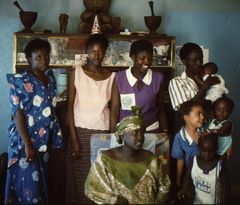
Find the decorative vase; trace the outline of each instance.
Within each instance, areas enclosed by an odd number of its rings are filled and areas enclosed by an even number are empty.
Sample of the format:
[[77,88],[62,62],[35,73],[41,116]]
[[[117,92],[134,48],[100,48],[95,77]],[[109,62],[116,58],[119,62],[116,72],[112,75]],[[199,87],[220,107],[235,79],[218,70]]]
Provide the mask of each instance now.
[[150,34],[152,34],[156,33],[156,31],[159,27],[160,26],[162,17],[160,16],[144,16],[145,25],[146,25],[150,32]]
[[19,13],[20,19],[22,23],[25,27],[22,31],[19,32],[24,33],[33,33],[33,30],[32,32],[31,28],[35,22],[37,18],[38,13],[37,12],[27,11],[20,11]]

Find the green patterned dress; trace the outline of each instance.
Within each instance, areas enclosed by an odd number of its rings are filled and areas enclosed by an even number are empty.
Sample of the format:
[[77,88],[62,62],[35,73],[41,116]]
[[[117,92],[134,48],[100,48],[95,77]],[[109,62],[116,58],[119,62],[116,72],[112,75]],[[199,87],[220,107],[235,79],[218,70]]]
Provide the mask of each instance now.
[[91,168],[85,184],[85,192],[86,196],[96,203],[100,204],[158,204],[165,203],[168,197],[170,185],[170,181],[168,175],[162,170],[164,170],[161,162],[153,155],[145,161],[137,162],[127,162],[115,160],[104,154],[100,154],[93,164]]

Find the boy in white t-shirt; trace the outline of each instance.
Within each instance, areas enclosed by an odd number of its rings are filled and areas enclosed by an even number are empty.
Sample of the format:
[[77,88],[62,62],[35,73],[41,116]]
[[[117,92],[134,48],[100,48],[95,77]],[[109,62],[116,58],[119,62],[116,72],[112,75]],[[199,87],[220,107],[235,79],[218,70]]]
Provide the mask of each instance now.
[[224,165],[217,154],[218,142],[217,137],[218,136],[212,133],[208,135],[200,138],[198,144],[199,150],[199,156],[194,156],[194,157],[189,166],[184,181],[183,187],[178,193],[178,199],[185,204],[224,204],[226,201],[226,180],[225,175],[226,169]]

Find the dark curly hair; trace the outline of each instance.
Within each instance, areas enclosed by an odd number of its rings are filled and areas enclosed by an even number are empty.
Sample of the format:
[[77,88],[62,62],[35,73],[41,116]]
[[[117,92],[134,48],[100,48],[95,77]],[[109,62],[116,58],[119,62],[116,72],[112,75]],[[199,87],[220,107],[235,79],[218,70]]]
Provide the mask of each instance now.
[[202,67],[204,68],[202,69],[209,68],[210,68],[212,72],[212,74],[216,74],[218,72],[218,68],[217,64],[216,64],[212,62],[207,62],[209,63],[205,63]]
[[225,95],[221,97],[216,100],[213,104],[213,109],[215,110],[217,105],[221,102],[225,101],[223,102],[227,103],[228,108],[230,109],[230,113],[228,114],[231,114],[235,106],[235,105],[232,99],[231,99]]
[[106,50],[109,44],[107,37],[103,34],[93,34],[88,38],[87,43],[87,48],[88,48],[95,44],[101,44]]
[[201,48],[198,44],[190,42],[186,43],[182,46],[182,47],[179,52],[179,55],[181,59],[182,60],[186,59],[187,56],[194,50],[200,50],[202,53],[203,55],[203,52]]
[[27,59],[31,57],[32,52],[33,52],[40,49],[46,49],[49,54],[51,51],[51,46],[49,42],[45,40],[38,38],[36,38],[28,42],[24,50],[25,55]]
[[135,41],[131,44],[129,56],[131,57],[131,56],[139,53],[140,52],[145,51],[149,51],[147,52],[153,53],[153,47],[152,43],[147,40],[143,39],[141,40],[139,40]]
[[185,124],[184,119],[184,115],[187,115],[192,111],[193,107],[197,106],[201,106],[204,110],[204,107],[202,101],[194,100],[191,100],[184,102],[180,107],[178,111],[178,116],[182,126],[183,125]]

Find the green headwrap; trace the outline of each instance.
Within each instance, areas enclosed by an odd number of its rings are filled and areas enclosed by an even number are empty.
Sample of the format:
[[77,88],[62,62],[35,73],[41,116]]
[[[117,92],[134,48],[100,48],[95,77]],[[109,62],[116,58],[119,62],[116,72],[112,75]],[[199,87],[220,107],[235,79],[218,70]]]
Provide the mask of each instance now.
[[131,108],[134,115],[133,116],[129,116],[124,118],[117,124],[116,129],[116,134],[115,132],[118,141],[120,141],[120,136],[124,134],[128,133],[134,130],[139,129],[144,127],[144,122],[143,118],[141,114],[141,107],[137,106],[132,106]]

